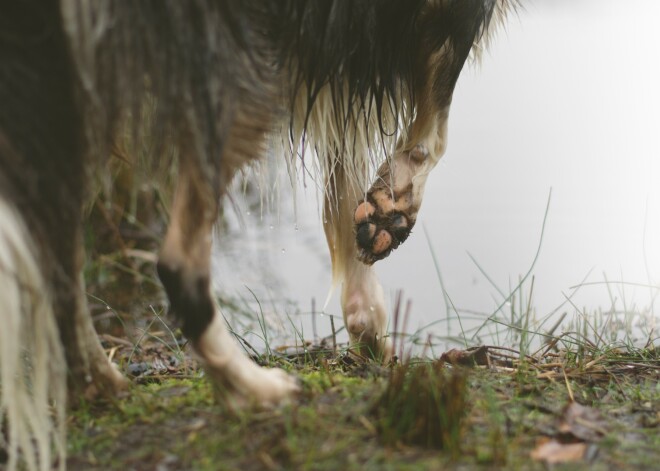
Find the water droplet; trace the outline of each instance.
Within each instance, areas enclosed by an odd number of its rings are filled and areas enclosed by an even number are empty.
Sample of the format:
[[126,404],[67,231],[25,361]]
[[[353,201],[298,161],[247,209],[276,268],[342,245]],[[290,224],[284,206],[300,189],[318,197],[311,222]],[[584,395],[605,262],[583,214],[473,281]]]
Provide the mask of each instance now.
[[328,223],[328,220],[326,219],[324,219],[323,223],[326,224]]
[[286,249],[285,251],[285,248],[282,248],[281,251],[283,253],[285,253]]
[[375,307],[374,306],[371,306],[369,307],[370,311],[373,311],[371,312],[375,311]]
[[246,215],[249,216],[251,215],[251,212],[250,211],[246,211]]
[[274,229],[274,225],[270,224],[272,225],[269,225],[269,229],[272,230]]

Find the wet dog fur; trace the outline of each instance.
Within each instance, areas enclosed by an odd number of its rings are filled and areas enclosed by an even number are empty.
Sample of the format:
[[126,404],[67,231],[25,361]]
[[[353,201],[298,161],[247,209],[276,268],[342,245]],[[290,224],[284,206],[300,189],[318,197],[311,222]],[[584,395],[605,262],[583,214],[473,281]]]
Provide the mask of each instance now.
[[[82,277],[82,206],[89,193],[90,172],[104,167],[118,130],[127,122],[160,138],[153,159],[166,149],[177,148],[179,177],[157,270],[170,301],[170,308],[212,379],[236,402],[272,406],[292,398],[298,390],[297,381],[279,370],[259,368],[238,350],[211,298],[209,265],[211,233],[223,194],[233,176],[275,141],[289,160],[315,155],[318,180],[325,193],[324,218],[335,283],[340,284],[344,320],[354,346],[384,360],[391,354],[383,293],[371,265],[394,250],[409,235],[421,203],[426,177],[445,151],[448,112],[454,87],[468,56],[483,45],[495,23],[504,16],[514,0],[145,0],[141,1],[29,0],[0,3],[0,297],[3,303],[0,318],[0,442],[10,471],[23,463],[29,469],[65,468],[64,414],[67,400],[96,392],[115,392],[125,387],[125,380],[103,353],[88,314]],[[140,118],[146,101],[154,106],[147,122]]]

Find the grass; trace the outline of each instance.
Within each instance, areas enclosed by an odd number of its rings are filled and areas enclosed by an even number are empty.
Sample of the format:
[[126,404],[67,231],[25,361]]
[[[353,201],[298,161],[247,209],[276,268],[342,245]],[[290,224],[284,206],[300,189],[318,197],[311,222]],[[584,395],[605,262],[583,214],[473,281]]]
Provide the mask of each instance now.
[[[259,364],[284,368],[301,379],[302,395],[291,404],[271,411],[235,410],[222,406],[178,330],[162,319],[164,302],[147,259],[134,257],[152,246],[149,237],[135,242],[123,242],[118,249],[104,251],[86,271],[96,298],[90,299],[105,348],[132,381],[129,393],[109,403],[84,403],[69,414],[69,470],[99,469],[230,470],[239,469],[294,470],[540,469],[653,469],[660,460],[660,356],[657,336],[650,330],[644,343],[632,341],[632,320],[648,313],[623,298],[618,303],[613,294],[611,309],[590,313],[573,305],[572,298],[579,285],[567,295],[563,307],[574,311],[556,322],[556,315],[537,319],[532,303],[536,283],[531,270],[507,291],[497,286],[473,257],[473,261],[498,294],[497,308],[473,328],[460,321],[461,334],[455,343],[462,348],[439,354],[435,337],[426,328],[405,336],[406,315],[398,303],[393,316],[398,362],[383,367],[337,341],[334,323],[331,336],[318,341],[288,317],[294,348],[281,348],[275,344],[259,300],[256,313],[245,300],[219,300],[227,318],[243,321],[233,334]],[[463,322],[467,318],[443,289],[448,314]],[[544,446],[553,445],[553,456],[566,458],[564,464],[550,465]],[[243,333],[251,326],[264,347],[253,347]],[[567,458],[576,445],[582,453],[579,460]],[[109,239],[121,233],[120,229],[108,231]],[[442,286],[442,277],[436,260],[438,280]],[[606,281],[608,289],[617,284]]]
[[380,438],[384,445],[392,447],[399,443],[448,451],[454,459],[460,452],[462,418],[466,411],[466,374],[458,369],[447,369],[443,363],[436,361],[413,365],[409,362],[393,369],[372,412],[379,425],[378,430]]
[[[110,355],[133,380],[130,393],[109,403],[88,403],[71,412],[69,419],[69,469],[109,469],[229,470],[236,469],[298,470],[465,469],[547,469],[545,461],[530,458],[549,441],[559,447],[584,446],[583,458],[563,464],[561,469],[652,469],[660,459],[660,353],[652,336],[645,345],[632,344],[616,309],[591,315],[579,310],[559,334],[533,330],[532,287],[521,289],[506,321],[512,325],[501,338],[510,344],[449,351],[435,359],[409,355],[412,337],[395,337],[399,361],[383,367],[330,338],[313,344],[291,319],[296,349],[278,349],[270,343],[262,356],[253,348],[246,349],[260,364],[281,367],[301,378],[303,393],[293,404],[269,411],[225,409],[190,354],[180,331],[168,327],[153,303],[146,309],[137,335],[101,336]],[[583,421],[591,436],[572,424],[566,430],[567,412],[572,404],[582,404],[599,417],[584,416]],[[267,327],[261,311],[254,320],[261,330]],[[399,331],[398,323],[406,317],[395,313],[393,331]],[[241,307],[242,302],[225,303],[224,310]],[[531,336],[544,341],[532,349]],[[262,330],[260,336],[268,342],[268,333]]]
[[[201,469],[471,469],[475,467],[511,469],[545,469],[543,463],[530,461],[529,455],[542,437],[558,435],[557,422],[571,399],[600,411],[607,420],[595,445],[599,451],[592,462],[581,463],[587,469],[651,469],[660,457],[659,411],[660,391],[652,366],[658,364],[657,352],[645,351],[619,358],[618,368],[626,364],[626,372],[607,370],[617,364],[613,357],[597,366],[569,368],[550,356],[545,363],[528,362],[528,367],[498,365],[504,362],[493,355],[491,367],[478,366],[467,370],[429,362],[384,368],[347,354],[304,355],[276,360],[279,365],[293,371],[301,378],[304,393],[294,404],[272,411],[228,411],[214,401],[212,388],[197,370],[192,376],[144,374],[133,385],[129,395],[109,404],[90,404],[71,413],[69,427],[69,469],[87,469]],[[648,367],[630,368],[637,363]]]

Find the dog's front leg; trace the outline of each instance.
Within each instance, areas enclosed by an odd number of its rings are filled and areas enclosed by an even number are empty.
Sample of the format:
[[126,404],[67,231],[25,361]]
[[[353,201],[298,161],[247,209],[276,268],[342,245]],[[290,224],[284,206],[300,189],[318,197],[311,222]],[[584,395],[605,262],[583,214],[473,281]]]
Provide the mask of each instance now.
[[203,363],[206,370],[216,383],[221,396],[232,406],[250,405],[273,406],[289,398],[298,390],[296,381],[282,370],[261,368],[245,356],[234,341],[212,297],[210,286],[211,231],[217,215],[220,195],[215,192],[207,174],[202,169],[203,164],[193,157],[180,158],[179,177],[169,227],[161,252],[158,264],[158,273],[170,299],[171,309],[181,322],[184,334],[190,340],[195,352]]
[[366,198],[354,209],[353,222],[355,226],[356,242],[358,247],[357,256],[359,260],[369,265],[385,257],[407,239],[416,221],[421,205],[427,178],[444,154],[446,146],[448,106],[443,109],[418,118],[413,126],[420,128],[413,131],[410,140],[379,168],[376,179],[369,190]]
[[447,119],[454,89],[460,73],[479,32],[479,26],[482,18],[479,12],[483,7],[482,2],[457,2],[445,11],[440,4],[440,14],[445,15],[448,23],[462,26],[446,31],[445,37],[433,27],[433,22],[427,27],[420,24],[421,31],[416,71],[414,75],[414,100],[415,118],[394,154],[379,168],[375,181],[353,213],[359,259],[366,264],[371,264],[387,256],[408,237],[416,221],[421,204],[427,177],[443,155],[447,145]]
[[387,335],[387,315],[383,291],[373,266],[365,265],[358,260],[352,221],[352,210],[361,198],[363,183],[347,175],[347,169],[343,167],[337,158],[335,166],[327,178],[324,207],[325,231],[331,256],[334,282],[341,283],[341,306],[345,325],[349,334],[351,347],[370,357],[386,362],[392,357],[392,344]]

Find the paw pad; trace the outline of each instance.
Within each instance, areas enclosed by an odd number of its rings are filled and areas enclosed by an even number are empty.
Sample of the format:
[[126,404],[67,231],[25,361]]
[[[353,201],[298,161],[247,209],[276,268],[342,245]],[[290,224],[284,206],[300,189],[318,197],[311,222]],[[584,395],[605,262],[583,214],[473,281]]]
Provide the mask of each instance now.
[[[368,265],[386,257],[408,237],[414,224],[421,201],[421,196],[428,171],[424,169],[424,164],[429,158],[429,151],[427,146],[419,144],[406,151],[399,152],[379,168],[376,179],[364,200],[356,208],[354,212],[355,235],[358,251],[357,258]],[[425,178],[416,179],[419,175]]]
[[396,248],[409,236],[412,225],[404,213],[397,211],[384,212],[375,202],[365,201],[358,206],[354,214],[354,222],[356,226],[356,240],[358,248],[358,259],[367,264],[372,264],[376,261],[386,257],[390,252]]

